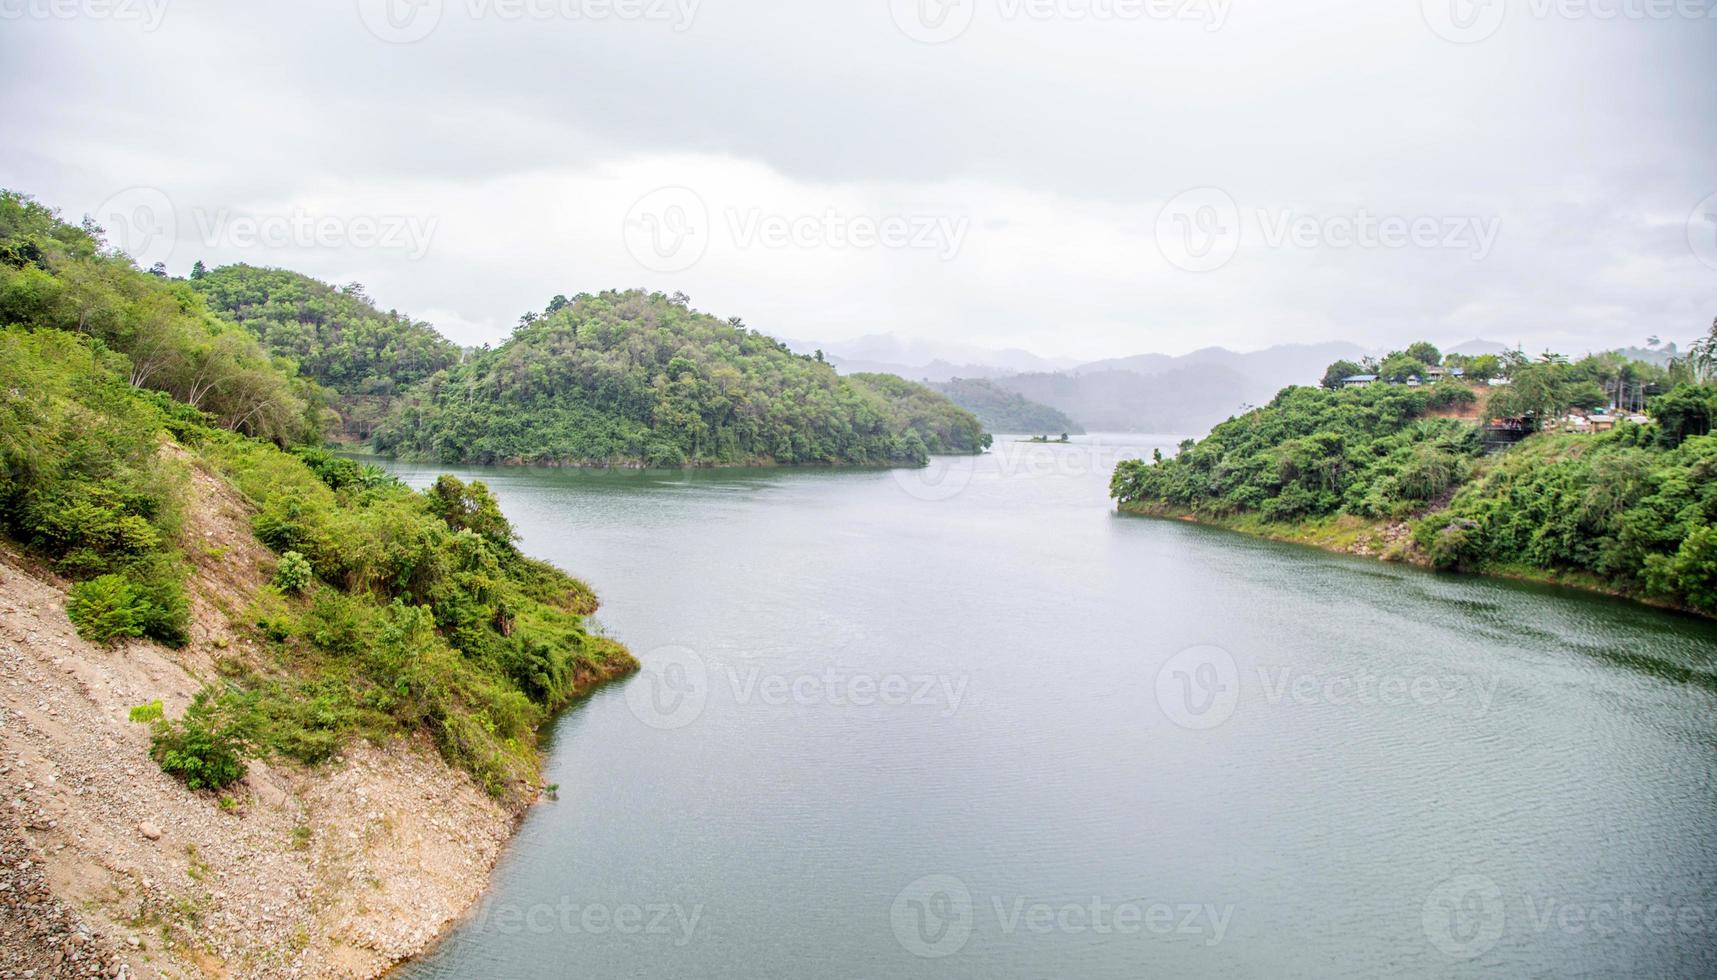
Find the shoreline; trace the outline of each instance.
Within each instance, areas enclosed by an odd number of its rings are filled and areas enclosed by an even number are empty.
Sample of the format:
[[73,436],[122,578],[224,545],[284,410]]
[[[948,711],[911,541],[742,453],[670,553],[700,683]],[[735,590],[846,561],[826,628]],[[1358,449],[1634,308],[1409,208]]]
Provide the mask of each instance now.
[[1282,543],[1311,547],[1322,551],[1412,566],[1426,571],[1477,578],[1487,578],[1558,587],[1620,599],[1644,607],[1696,617],[1702,620],[1717,620],[1717,616],[1627,591],[1589,575],[1534,568],[1437,569],[1419,550],[1409,535],[1406,521],[1365,520],[1348,514],[1295,525],[1268,522],[1251,513],[1220,518],[1175,505],[1117,502],[1116,512],[1124,516],[1184,522]]

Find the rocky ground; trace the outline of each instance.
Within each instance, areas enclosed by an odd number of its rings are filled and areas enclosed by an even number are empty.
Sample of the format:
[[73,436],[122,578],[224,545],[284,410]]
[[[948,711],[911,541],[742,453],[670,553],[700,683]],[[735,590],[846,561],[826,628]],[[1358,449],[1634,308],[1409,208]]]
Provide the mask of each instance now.
[[225,626],[270,572],[273,560],[250,535],[246,506],[216,479],[193,472],[195,503],[189,516],[195,619],[192,644],[178,652],[140,641],[104,649],[81,640],[66,617],[62,584],[7,552],[0,556],[0,977],[374,976],[421,950],[477,898],[517,819],[422,744],[353,745],[338,759],[315,769],[252,762],[246,779],[223,794],[193,793],[160,771],[148,755],[148,728],[127,720],[130,707],[160,699],[175,718],[214,671],[216,657],[245,654],[245,640]]

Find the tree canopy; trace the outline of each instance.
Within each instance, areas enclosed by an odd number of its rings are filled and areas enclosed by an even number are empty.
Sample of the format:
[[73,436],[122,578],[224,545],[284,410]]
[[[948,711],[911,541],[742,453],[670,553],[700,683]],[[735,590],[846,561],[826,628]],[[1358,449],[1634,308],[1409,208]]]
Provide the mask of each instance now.
[[817,358],[797,355],[772,338],[691,309],[684,297],[632,290],[580,295],[522,323],[507,342],[429,378],[374,436],[377,450],[445,461],[577,463],[581,464],[716,465],[753,462],[851,464],[924,463],[929,453],[978,453],[990,440],[975,417],[923,386],[889,375],[841,376]]
[[273,356],[289,359],[303,375],[335,391],[342,431],[353,438],[365,438],[391,407],[393,397],[411,385],[458,363],[461,351],[429,325],[393,311],[379,311],[357,283],[339,288],[291,271],[238,264],[192,274],[192,286],[214,308],[251,331]]

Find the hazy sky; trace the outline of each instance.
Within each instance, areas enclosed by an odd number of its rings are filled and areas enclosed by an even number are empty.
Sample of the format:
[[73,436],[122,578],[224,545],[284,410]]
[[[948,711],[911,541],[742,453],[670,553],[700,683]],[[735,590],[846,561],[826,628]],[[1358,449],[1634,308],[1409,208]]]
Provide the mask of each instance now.
[[0,0],[0,77],[9,96],[0,124],[0,185],[30,192],[74,220],[89,212],[137,257],[184,275],[194,260],[282,265],[337,282],[362,281],[379,303],[431,320],[461,344],[502,340],[519,314],[559,294],[638,285],[690,294],[695,306],[781,336],[832,339],[881,332],[1082,357],[1346,338],[1377,347],[1423,337],[1447,344],[1477,336],[1569,351],[1702,334],[1717,313],[1717,0],[253,0]]

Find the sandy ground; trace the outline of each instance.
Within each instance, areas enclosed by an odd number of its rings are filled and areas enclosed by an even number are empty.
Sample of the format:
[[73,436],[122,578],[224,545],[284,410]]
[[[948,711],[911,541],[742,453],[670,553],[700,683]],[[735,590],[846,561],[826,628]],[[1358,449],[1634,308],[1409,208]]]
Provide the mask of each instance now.
[[80,640],[65,614],[62,584],[8,552],[0,552],[0,883],[0,978],[33,976],[373,976],[423,949],[477,898],[517,818],[440,760],[427,744],[353,745],[341,757],[315,769],[251,761],[247,778],[221,796],[189,792],[149,759],[147,727],[127,720],[130,707],[160,698],[175,718],[213,672],[215,656],[245,656],[245,642],[225,627],[272,571],[273,559],[250,535],[246,505],[221,482],[193,470],[186,553],[193,563],[194,640],[178,652],[140,641],[105,649]]

